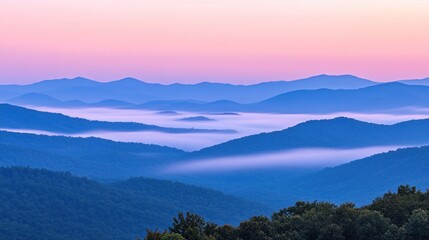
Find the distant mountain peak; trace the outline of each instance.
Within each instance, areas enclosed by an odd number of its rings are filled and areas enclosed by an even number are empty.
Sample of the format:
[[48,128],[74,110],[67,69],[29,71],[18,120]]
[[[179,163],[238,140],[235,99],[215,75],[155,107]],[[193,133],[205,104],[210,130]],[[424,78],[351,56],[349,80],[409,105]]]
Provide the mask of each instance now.
[[52,91],[62,89],[78,87],[91,87],[99,84],[101,83],[87,78],[81,77],[77,77],[73,78],[69,78],[53,79],[37,82],[29,85],[23,86],[29,89],[29,91],[34,92],[41,92]]
[[322,74],[310,77],[301,80],[312,79],[330,79],[335,80],[333,79],[338,79],[342,78],[350,80],[350,79],[359,80],[369,81],[372,82],[371,80],[365,79],[354,75],[348,74],[342,74],[338,75],[330,74]]
[[34,83],[35,84],[45,83],[58,82],[97,82],[91,79],[79,76],[76,77],[70,78],[51,79],[50,79]]
[[90,80],[88,81],[94,81],[92,80],[91,79],[79,76],[72,78],[64,78],[60,79],[63,80],[78,81],[86,81]]
[[28,100],[37,100],[35,99],[42,100],[40,99],[54,101],[59,101],[59,100],[52,97],[48,95],[39,93],[32,92],[13,98],[8,101],[15,102],[13,101]]
[[408,85],[404,83],[398,82],[385,82],[387,83],[383,83],[376,85],[367,87],[367,89],[385,88],[388,89],[396,88],[401,89],[412,87],[414,86],[412,85]]
[[[305,127],[313,125],[316,125],[320,127],[322,123],[326,126],[325,124],[334,125],[339,125],[337,124],[346,125],[373,125],[373,123],[370,123],[362,121],[353,118],[341,116],[340,117],[336,117],[331,119],[329,119],[311,120],[300,123],[297,125],[295,127]],[[289,129],[284,129],[286,130],[282,130],[282,131],[286,131]],[[295,128],[294,127],[290,127],[293,128]]]
[[114,82],[119,83],[117,82],[126,83],[144,83],[144,82],[136,78],[130,77],[126,77],[115,81],[111,81]]

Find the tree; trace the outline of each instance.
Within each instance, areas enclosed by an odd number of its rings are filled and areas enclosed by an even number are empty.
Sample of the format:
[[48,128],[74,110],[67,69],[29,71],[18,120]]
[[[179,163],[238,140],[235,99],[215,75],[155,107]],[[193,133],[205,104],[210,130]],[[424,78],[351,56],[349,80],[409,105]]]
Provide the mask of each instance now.
[[421,240],[425,239],[429,239],[429,216],[428,211],[420,209],[418,209],[413,211],[413,213],[406,224],[403,226],[405,237],[405,239]]
[[[146,230],[146,233],[145,240],[162,240],[162,237],[164,233],[162,233],[157,230],[154,231],[150,230]],[[137,239],[139,239],[138,237]]]
[[408,219],[411,215],[414,210],[420,208],[428,210],[429,208],[429,194],[418,191],[415,187],[411,187],[408,185],[402,185],[397,188],[397,193],[393,193],[389,192],[385,194],[381,198],[377,198],[372,204],[367,207],[368,209],[378,211],[382,213],[385,217],[389,218],[392,222],[398,226],[401,226],[406,223]]
[[322,232],[318,238],[318,240],[344,240],[345,238],[343,235],[343,231],[340,226],[339,226],[335,224],[331,224],[322,229]]
[[171,233],[176,233],[182,235],[185,239],[190,240],[198,240],[203,239],[205,230],[206,230],[207,225],[204,219],[200,216],[199,215],[188,212],[187,212],[185,216],[183,213],[179,213],[177,218],[173,218],[173,225],[169,229]]
[[366,210],[362,210],[362,211],[357,219],[356,226],[357,230],[356,235],[357,239],[364,240],[382,240],[384,236],[388,229],[389,224],[389,220],[383,217],[380,212]]
[[175,233],[166,233],[162,236],[161,240],[186,240],[182,235]]
[[398,228],[396,225],[392,224],[391,224],[386,232],[383,237],[384,240],[403,240],[404,237],[403,230],[402,228]]
[[256,216],[258,217],[253,217],[250,219],[241,223],[239,226],[239,235],[241,239],[252,240],[268,240],[272,239],[271,236],[273,236],[273,228],[271,222],[267,217],[263,216]]
[[220,226],[215,229],[215,233],[214,235],[217,240],[233,240],[238,238],[239,237],[239,233],[237,229],[232,226],[228,225],[223,225],[225,226]]

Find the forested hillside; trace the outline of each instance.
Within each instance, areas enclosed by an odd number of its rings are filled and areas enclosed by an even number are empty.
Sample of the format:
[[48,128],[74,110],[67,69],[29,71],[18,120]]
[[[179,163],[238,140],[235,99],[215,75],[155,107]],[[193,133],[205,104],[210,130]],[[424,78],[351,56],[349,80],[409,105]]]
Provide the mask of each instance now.
[[87,138],[78,138],[58,136],[51,136],[0,131],[0,148],[2,148],[2,153],[0,156],[0,166],[27,166],[39,168],[46,168],[52,170],[70,171],[74,174],[100,179],[123,179],[134,176],[148,175],[161,165],[174,161],[179,157],[183,155],[183,151],[173,148],[149,144],[117,142],[93,137]]
[[110,184],[103,184],[84,178],[75,177],[68,173],[56,172],[26,168],[15,167],[13,168],[0,168],[0,239],[32,240],[94,240],[103,240],[107,239],[118,240],[134,239],[138,235],[143,234],[146,228],[158,228],[165,229],[172,217],[181,211],[189,211],[198,212],[213,222],[235,224],[251,215],[265,213],[265,207],[211,190],[173,182],[142,178],[131,179],[125,182]]

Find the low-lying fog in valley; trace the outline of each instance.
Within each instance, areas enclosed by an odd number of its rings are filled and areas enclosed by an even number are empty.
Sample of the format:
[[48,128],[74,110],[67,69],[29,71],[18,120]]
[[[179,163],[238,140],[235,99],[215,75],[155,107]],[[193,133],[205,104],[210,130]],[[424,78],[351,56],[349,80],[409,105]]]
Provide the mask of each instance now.
[[192,173],[215,172],[220,172],[251,169],[267,169],[280,167],[293,168],[317,168],[332,167],[379,153],[395,150],[400,146],[381,146],[379,147],[374,147],[350,149],[336,149],[310,148],[286,151],[274,153],[247,155],[199,160],[175,164],[167,167],[163,170],[165,174],[183,174]]
[[[120,109],[87,108],[77,109],[62,109],[38,107],[37,110],[62,113],[70,116],[96,120],[137,122],[167,127],[210,129],[232,129],[238,131],[234,133],[196,133],[178,134],[154,132],[94,132],[72,135],[85,137],[94,136],[119,141],[148,143],[174,147],[188,151],[194,151],[230,140],[254,134],[285,129],[305,121],[317,119],[329,119],[344,116],[364,121],[383,124],[392,124],[406,120],[427,118],[426,112],[407,114],[338,113],[325,115],[293,114],[228,113],[223,114],[178,112],[162,112],[138,110]],[[181,174],[202,172],[219,172],[252,169],[302,167],[312,167],[321,168],[335,166],[378,153],[385,152],[391,150],[396,150],[400,146],[380,146],[376,147],[353,149],[301,149],[282,152],[257,155],[195,160],[164,167],[159,174]],[[179,121],[183,119],[198,116],[208,117],[211,121]],[[53,133],[29,130],[15,130],[19,132],[26,132],[53,135]]]
[[[415,119],[422,119],[429,118],[428,110],[420,112],[391,114],[359,113],[338,113],[322,115],[312,114],[290,114],[250,113],[224,114],[202,113],[178,112],[175,114],[166,114],[155,111],[120,109],[86,108],[78,108],[64,109],[40,107],[30,107],[42,111],[62,113],[66,115],[94,120],[136,122],[167,127],[194,128],[207,129],[232,129],[237,131],[237,133],[196,133],[178,134],[154,132],[95,132],[73,135],[74,136],[94,136],[118,141],[137,142],[156,144],[174,147],[188,151],[192,151],[224,142],[230,140],[258,133],[275,131],[284,129],[309,120],[322,119],[329,119],[341,116],[349,117],[368,122],[384,124],[393,124],[399,122]],[[216,121],[178,121],[181,119],[196,116],[205,116]]]

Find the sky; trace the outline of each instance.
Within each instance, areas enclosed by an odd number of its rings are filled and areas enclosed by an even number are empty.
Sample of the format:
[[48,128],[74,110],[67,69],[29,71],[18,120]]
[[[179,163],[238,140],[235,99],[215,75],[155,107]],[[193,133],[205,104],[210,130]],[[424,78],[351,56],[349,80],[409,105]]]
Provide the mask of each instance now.
[[351,74],[378,81],[388,81],[429,77],[429,1],[424,0],[216,0],[19,0],[0,0],[0,83],[27,83],[47,79],[82,76],[101,81],[109,81],[126,77],[135,77],[148,82],[170,83],[175,82],[192,83],[206,81],[242,84],[276,80],[291,80],[321,74]]

